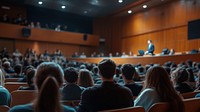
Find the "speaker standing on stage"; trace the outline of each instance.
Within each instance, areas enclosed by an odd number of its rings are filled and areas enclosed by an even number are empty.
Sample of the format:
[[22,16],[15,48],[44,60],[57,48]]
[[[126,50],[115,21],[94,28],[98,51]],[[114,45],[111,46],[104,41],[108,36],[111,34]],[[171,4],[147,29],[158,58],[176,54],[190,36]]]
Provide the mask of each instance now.
[[153,42],[152,44],[152,40],[148,40],[148,50],[144,53],[147,54],[153,55],[154,54],[154,50],[155,48]]

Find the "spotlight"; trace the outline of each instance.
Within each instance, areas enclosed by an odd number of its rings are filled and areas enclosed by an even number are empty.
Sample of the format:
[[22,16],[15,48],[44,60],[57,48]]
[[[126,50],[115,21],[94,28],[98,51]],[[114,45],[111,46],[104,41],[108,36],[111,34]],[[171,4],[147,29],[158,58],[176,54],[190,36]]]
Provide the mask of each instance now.
[[41,5],[44,3],[41,1],[39,1],[38,4]]
[[67,7],[63,5],[62,4],[61,8],[64,9]]
[[118,0],[119,3],[122,3],[124,1],[122,0]]
[[147,9],[147,5],[143,5],[144,10],[146,7]]
[[128,10],[128,13],[131,14],[132,12],[132,10]]

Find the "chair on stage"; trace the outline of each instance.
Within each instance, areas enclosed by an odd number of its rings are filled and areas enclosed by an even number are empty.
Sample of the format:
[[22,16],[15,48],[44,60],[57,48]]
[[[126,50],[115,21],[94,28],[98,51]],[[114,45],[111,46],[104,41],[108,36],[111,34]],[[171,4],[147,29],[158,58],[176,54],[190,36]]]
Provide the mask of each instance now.
[[11,102],[11,106],[9,107],[12,107],[16,105],[18,105],[30,103],[34,100],[36,96],[36,92],[38,91],[35,90],[15,90],[17,91],[13,91],[11,94],[12,99]]

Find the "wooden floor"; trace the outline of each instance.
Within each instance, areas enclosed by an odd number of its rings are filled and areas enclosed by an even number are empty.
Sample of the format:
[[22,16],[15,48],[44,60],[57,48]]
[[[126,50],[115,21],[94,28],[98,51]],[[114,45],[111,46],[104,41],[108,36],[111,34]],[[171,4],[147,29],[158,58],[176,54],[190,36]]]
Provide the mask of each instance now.
[[168,61],[171,61],[177,63],[177,64],[184,61],[189,60],[189,59],[193,61],[200,62],[200,53],[198,54],[188,54],[174,55],[158,56],[136,56],[123,58],[121,57],[111,57],[113,58],[107,57],[101,57],[99,58],[95,57],[97,58],[93,57],[95,58],[90,57],[86,58],[68,58],[68,60],[73,60],[81,62],[98,63],[100,63],[98,62],[105,58],[109,58],[113,60],[117,64],[131,63],[132,64],[140,64],[144,65],[154,63],[159,64],[163,64]]

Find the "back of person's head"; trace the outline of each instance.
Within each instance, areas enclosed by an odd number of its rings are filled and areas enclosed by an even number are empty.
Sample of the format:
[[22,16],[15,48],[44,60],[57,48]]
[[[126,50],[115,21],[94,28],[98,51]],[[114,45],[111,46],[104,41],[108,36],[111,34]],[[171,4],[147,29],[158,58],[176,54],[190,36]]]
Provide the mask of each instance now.
[[85,88],[93,86],[94,84],[93,79],[92,79],[90,71],[89,71],[86,69],[81,69],[79,72],[78,85],[83,87],[87,87]]
[[119,77],[121,73],[121,71],[119,67],[116,67],[116,75],[115,73],[116,77]]
[[36,112],[60,112],[62,111],[61,106],[59,100],[60,102],[60,93],[59,88],[63,83],[63,72],[60,66],[59,65],[52,62],[43,62],[45,63],[41,63],[37,68],[37,70],[35,74],[35,83],[39,91],[38,94],[38,96],[35,102],[34,107]]
[[116,66],[115,62],[109,59],[103,59],[103,60],[99,62],[98,66],[100,75],[104,78],[107,79],[112,79],[115,74],[116,70]]
[[14,66],[14,69],[15,73],[19,74],[20,73],[22,72],[22,65],[20,64],[18,64]]
[[200,63],[197,64],[197,69],[200,70]]
[[138,70],[138,74],[140,75],[144,75],[145,73],[145,68],[143,66],[139,66],[137,70]]
[[169,76],[171,74],[171,70],[170,67],[166,66],[163,66],[164,70],[165,69]]
[[35,74],[35,71],[37,70],[33,69],[29,69],[27,72],[26,77],[27,75],[27,82],[30,87],[31,85],[32,87],[34,78]]
[[3,63],[3,67],[6,69],[10,68],[10,62],[9,61],[6,61]]
[[193,70],[190,68],[188,68],[186,69],[189,74],[189,80],[187,81],[191,82],[195,82],[194,73],[193,75]]
[[189,67],[192,67],[193,61],[191,60],[187,60],[186,62]]
[[177,68],[174,72],[173,70],[172,76],[174,79],[176,85],[178,85],[186,81],[188,81],[189,77],[189,75],[188,71],[184,68]]
[[92,70],[94,74],[98,74],[98,70],[99,71],[97,66],[94,66]]
[[133,65],[129,64],[125,64],[121,67],[122,73],[122,74],[126,80],[133,80],[133,77],[136,71]]
[[76,83],[78,79],[78,74],[77,70],[73,67],[69,67],[65,69],[64,72],[64,79],[69,83]]
[[[171,108],[173,112],[183,112],[184,108],[184,106],[182,100],[172,85],[172,82],[171,84],[169,76],[168,74],[164,68],[159,66],[153,66],[155,67],[151,67],[147,72],[144,86],[144,90],[146,88],[155,88],[155,89],[161,100],[161,102],[169,102]],[[151,97],[150,95],[149,97]]]

